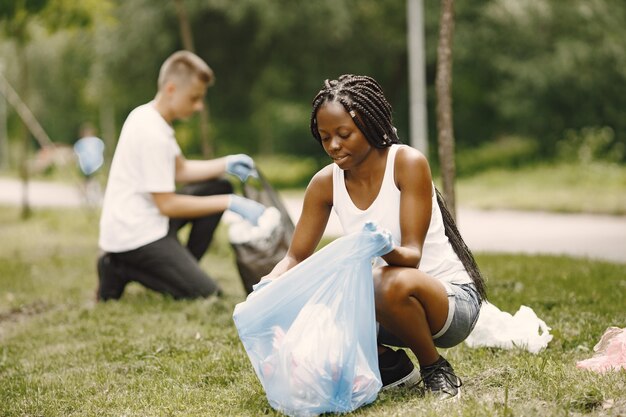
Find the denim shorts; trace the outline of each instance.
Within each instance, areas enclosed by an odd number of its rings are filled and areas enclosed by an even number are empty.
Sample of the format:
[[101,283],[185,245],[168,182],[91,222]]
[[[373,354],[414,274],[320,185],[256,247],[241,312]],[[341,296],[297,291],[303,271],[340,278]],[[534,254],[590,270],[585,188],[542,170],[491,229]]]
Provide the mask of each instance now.
[[[464,341],[473,329],[477,321],[479,315],[481,304],[480,297],[473,283],[459,284],[443,282],[448,295],[449,305],[448,316],[443,327],[437,334],[433,335],[434,342],[437,347],[444,348],[449,348],[455,346]],[[381,326],[379,328],[378,343],[386,345],[401,347],[406,347],[406,344],[401,341]]]

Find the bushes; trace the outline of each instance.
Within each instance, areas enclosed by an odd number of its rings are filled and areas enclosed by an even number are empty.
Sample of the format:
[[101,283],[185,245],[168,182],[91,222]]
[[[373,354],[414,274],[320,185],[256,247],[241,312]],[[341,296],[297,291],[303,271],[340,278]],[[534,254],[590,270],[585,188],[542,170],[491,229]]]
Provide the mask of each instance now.
[[459,176],[469,176],[493,168],[516,168],[537,160],[539,147],[537,142],[533,140],[525,138],[513,136],[507,136],[501,138],[496,141],[487,143],[477,148],[462,151],[457,154],[457,171]]
[[[539,141],[516,136],[505,136],[496,141],[487,143],[477,148],[461,150],[457,154],[457,172],[459,176],[471,176],[492,169],[502,169],[519,168],[532,163],[547,162],[545,155],[541,154]],[[616,137],[614,130],[607,126],[600,127],[590,126],[578,130],[574,129],[565,130],[564,137],[556,144],[556,162],[570,164],[613,163],[619,164],[626,162],[626,145]]]
[[254,158],[257,165],[272,185],[273,186],[280,189],[293,188],[301,188],[306,187],[312,177],[321,166],[314,158],[308,157],[301,157],[289,155],[275,155],[271,156],[258,156]]
[[571,162],[579,162],[585,164],[593,162],[607,162],[618,163],[626,161],[626,145],[616,139],[614,130],[611,127],[606,126],[602,127],[588,127],[578,130],[569,129],[565,133],[565,137],[557,143],[557,155],[560,160]]

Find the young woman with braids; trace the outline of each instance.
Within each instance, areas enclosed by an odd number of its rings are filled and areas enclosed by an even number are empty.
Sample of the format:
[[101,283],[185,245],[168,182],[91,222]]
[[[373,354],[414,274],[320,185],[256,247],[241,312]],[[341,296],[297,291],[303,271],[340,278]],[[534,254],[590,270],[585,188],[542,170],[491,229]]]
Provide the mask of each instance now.
[[[423,381],[425,390],[441,398],[457,397],[460,392],[461,381],[455,374],[451,365],[437,352],[437,347],[447,348],[459,344],[468,336],[477,320],[481,303],[485,296],[485,285],[471,253],[463,241],[440,195],[434,187],[427,158],[416,149],[401,144],[392,122],[392,110],[378,82],[367,76],[343,75],[336,80],[326,80],[322,89],[314,99],[310,125],[312,134],[334,162],[320,170],[311,180],[305,193],[303,209],[287,254],[266,278],[277,277],[311,255],[320,241],[331,211],[335,210],[346,233],[360,230],[366,221],[374,221],[393,236],[393,249],[374,263],[374,277],[376,312],[379,329],[379,367],[384,388],[398,386],[412,387]],[[410,348],[420,364],[419,373],[403,349],[393,350],[389,346]]]

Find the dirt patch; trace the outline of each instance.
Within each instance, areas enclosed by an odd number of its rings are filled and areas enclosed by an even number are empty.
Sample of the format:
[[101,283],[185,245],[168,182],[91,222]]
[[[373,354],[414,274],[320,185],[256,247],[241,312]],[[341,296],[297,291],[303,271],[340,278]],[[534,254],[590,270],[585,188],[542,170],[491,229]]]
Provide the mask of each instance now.
[[0,311],[0,323],[7,321],[12,321],[10,322],[18,321],[23,318],[32,316],[40,314],[45,312],[51,309],[50,305],[42,301],[35,301],[35,302],[18,306],[12,308],[7,311]]
[[0,340],[3,339],[7,331],[6,324],[13,324],[22,322],[30,318],[44,313],[52,309],[52,305],[49,304],[42,301],[35,301],[35,302],[18,306],[5,311],[0,311]]

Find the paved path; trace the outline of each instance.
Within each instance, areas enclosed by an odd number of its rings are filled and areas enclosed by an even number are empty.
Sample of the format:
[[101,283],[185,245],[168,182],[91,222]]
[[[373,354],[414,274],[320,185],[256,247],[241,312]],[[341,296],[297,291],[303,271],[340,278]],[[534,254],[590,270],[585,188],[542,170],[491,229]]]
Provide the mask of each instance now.
[[[73,207],[80,206],[84,201],[79,191],[78,186],[74,187],[61,183],[38,181],[29,181],[28,190],[28,201],[32,207]],[[0,178],[0,204],[7,205],[20,204],[23,197],[23,188],[19,180],[4,178]]]
[[[468,246],[475,252],[481,251],[538,254],[560,254],[606,260],[614,262],[626,263],[626,216],[605,216],[500,210],[483,211],[461,208],[458,214],[458,226]],[[285,203],[292,218],[296,221],[300,214],[302,200],[295,198],[286,198]],[[340,235],[342,231],[337,216],[333,213],[325,232],[328,235]]]
[[[482,211],[461,208],[458,217],[460,229],[469,247],[475,252],[486,251],[497,252],[558,254],[607,260],[626,264],[626,216],[605,216],[496,210],[490,211]],[[82,204],[83,200],[77,188],[63,184],[35,181],[31,181],[28,192],[31,206],[73,207]],[[0,178],[0,204],[20,204],[22,193],[21,183],[13,179]],[[283,199],[294,222],[299,218],[302,202],[301,198],[288,196]],[[326,230],[326,235],[335,236],[341,235],[341,227],[333,213]]]

